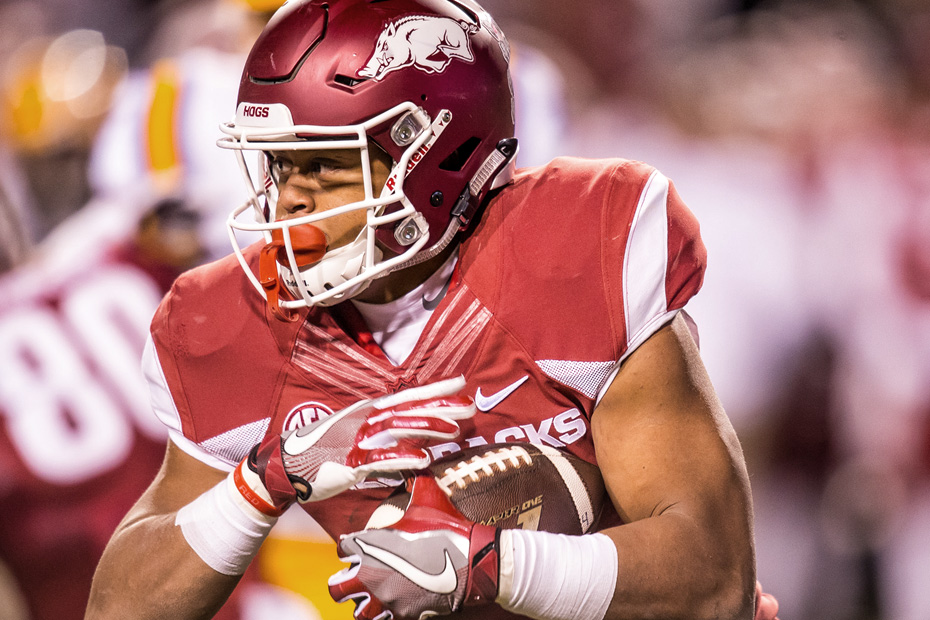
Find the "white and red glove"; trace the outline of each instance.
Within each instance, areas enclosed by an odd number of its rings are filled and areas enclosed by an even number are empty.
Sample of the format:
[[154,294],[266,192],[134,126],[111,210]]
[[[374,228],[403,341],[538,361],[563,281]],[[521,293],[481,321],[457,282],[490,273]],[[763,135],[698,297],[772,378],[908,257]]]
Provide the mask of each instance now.
[[327,499],[352,487],[374,474],[395,474],[424,469],[432,459],[423,446],[433,441],[453,439],[460,432],[456,421],[474,416],[475,406],[470,397],[454,395],[466,385],[464,379],[459,377],[409,389],[375,399],[362,401],[314,423],[284,434],[266,436],[237,467],[234,473],[235,486],[251,505],[268,516],[279,516],[295,501],[303,503]]
[[351,566],[330,577],[329,592],[338,603],[353,600],[356,604],[355,617],[361,620],[414,619],[432,615],[447,615],[464,607],[492,603],[498,594],[499,564],[499,529],[469,521],[453,506],[431,475],[422,473],[407,483],[411,496],[405,515],[389,528],[365,530],[343,536],[339,546]]

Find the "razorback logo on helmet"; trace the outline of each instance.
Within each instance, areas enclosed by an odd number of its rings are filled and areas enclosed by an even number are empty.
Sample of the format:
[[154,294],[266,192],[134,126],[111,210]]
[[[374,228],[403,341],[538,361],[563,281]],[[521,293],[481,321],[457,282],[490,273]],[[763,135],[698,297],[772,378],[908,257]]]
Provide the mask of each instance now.
[[293,408],[288,414],[285,419],[282,432],[286,432],[312,424],[326,417],[333,415],[333,409],[322,403],[314,401],[302,403]]
[[473,63],[474,58],[468,37],[478,31],[478,26],[446,17],[414,15],[402,18],[389,24],[381,33],[371,56],[357,74],[361,77],[372,78],[379,81],[392,71],[411,66],[427,73],[442,73],[454,58]]

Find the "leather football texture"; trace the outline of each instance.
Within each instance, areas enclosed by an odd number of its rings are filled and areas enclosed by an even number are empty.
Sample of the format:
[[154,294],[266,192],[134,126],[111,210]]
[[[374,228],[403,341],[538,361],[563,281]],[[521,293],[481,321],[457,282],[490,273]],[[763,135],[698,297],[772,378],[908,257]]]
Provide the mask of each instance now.
[[[551,447],[522,443],[508,443],[471,447],[433,462],[428,468],[453,504],[466,518],[476,522],[505,529],[523,529],[575,535],[587,533],[596,525],[606,498],[604,483],[597,467],[570,454]],[[388,527],[402,517],[411,495],[403,488],[393,494],[378,507],[367,524],[367,529]]]

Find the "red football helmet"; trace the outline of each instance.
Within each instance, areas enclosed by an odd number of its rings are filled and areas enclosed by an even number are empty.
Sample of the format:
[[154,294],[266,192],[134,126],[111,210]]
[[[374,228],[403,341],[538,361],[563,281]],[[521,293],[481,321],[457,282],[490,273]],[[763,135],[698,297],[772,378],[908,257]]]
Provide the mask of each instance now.
[[[301,0],[288,2],[273,16],[250,52],[241,81],[235,122],[224,124],[220,147],[236,149],[251,198],[229,216],[234,249],[251,280],[274,308],[334,304],[362,291],[371,279],[436,256],[469,221],[488,192],[511,179],[516,146],[508,43],[490,15],[472,0]],[[393,159],[393,168],[379,196],[366,182],[366,199],[327,211],[274,222],[277,192],[264,151],[296,149],[359,149],[366,181],[371,180],[369,150],[372,141]],[[354,242],[340,248],[322,248],[312,222],[354,210],[366,210],[368,223]],[[262,231],[266,241],[259,277],[247,266],[236,238],[236,231]],[[277,302],[278,279],[296,299]],[[258,164],[250,168],[243,151],[259,151]],[[242,214],[251,208],[258,222],[248,222]]]

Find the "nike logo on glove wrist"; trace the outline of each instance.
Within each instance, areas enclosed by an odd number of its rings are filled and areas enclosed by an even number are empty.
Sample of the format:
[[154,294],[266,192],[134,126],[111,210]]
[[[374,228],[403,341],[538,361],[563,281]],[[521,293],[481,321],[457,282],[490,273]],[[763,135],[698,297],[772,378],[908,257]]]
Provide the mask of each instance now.
[[360,539],[355,540],[365,554],[381,562],[402,575],[421,588],[439,594],[448,594],[454,592],[458,584],[456,572],[448,550],[444,548],[444,568],[440,573],[436,574],[426,572],[412,564],[405,559],[388,550],[370,544]]
[[489,396],[483,396],[480,386],[477,391],[474,399],[477,409],[483,412],[487,412],[499,404],[509,396],[529,378],[528,374],[499,391]]

